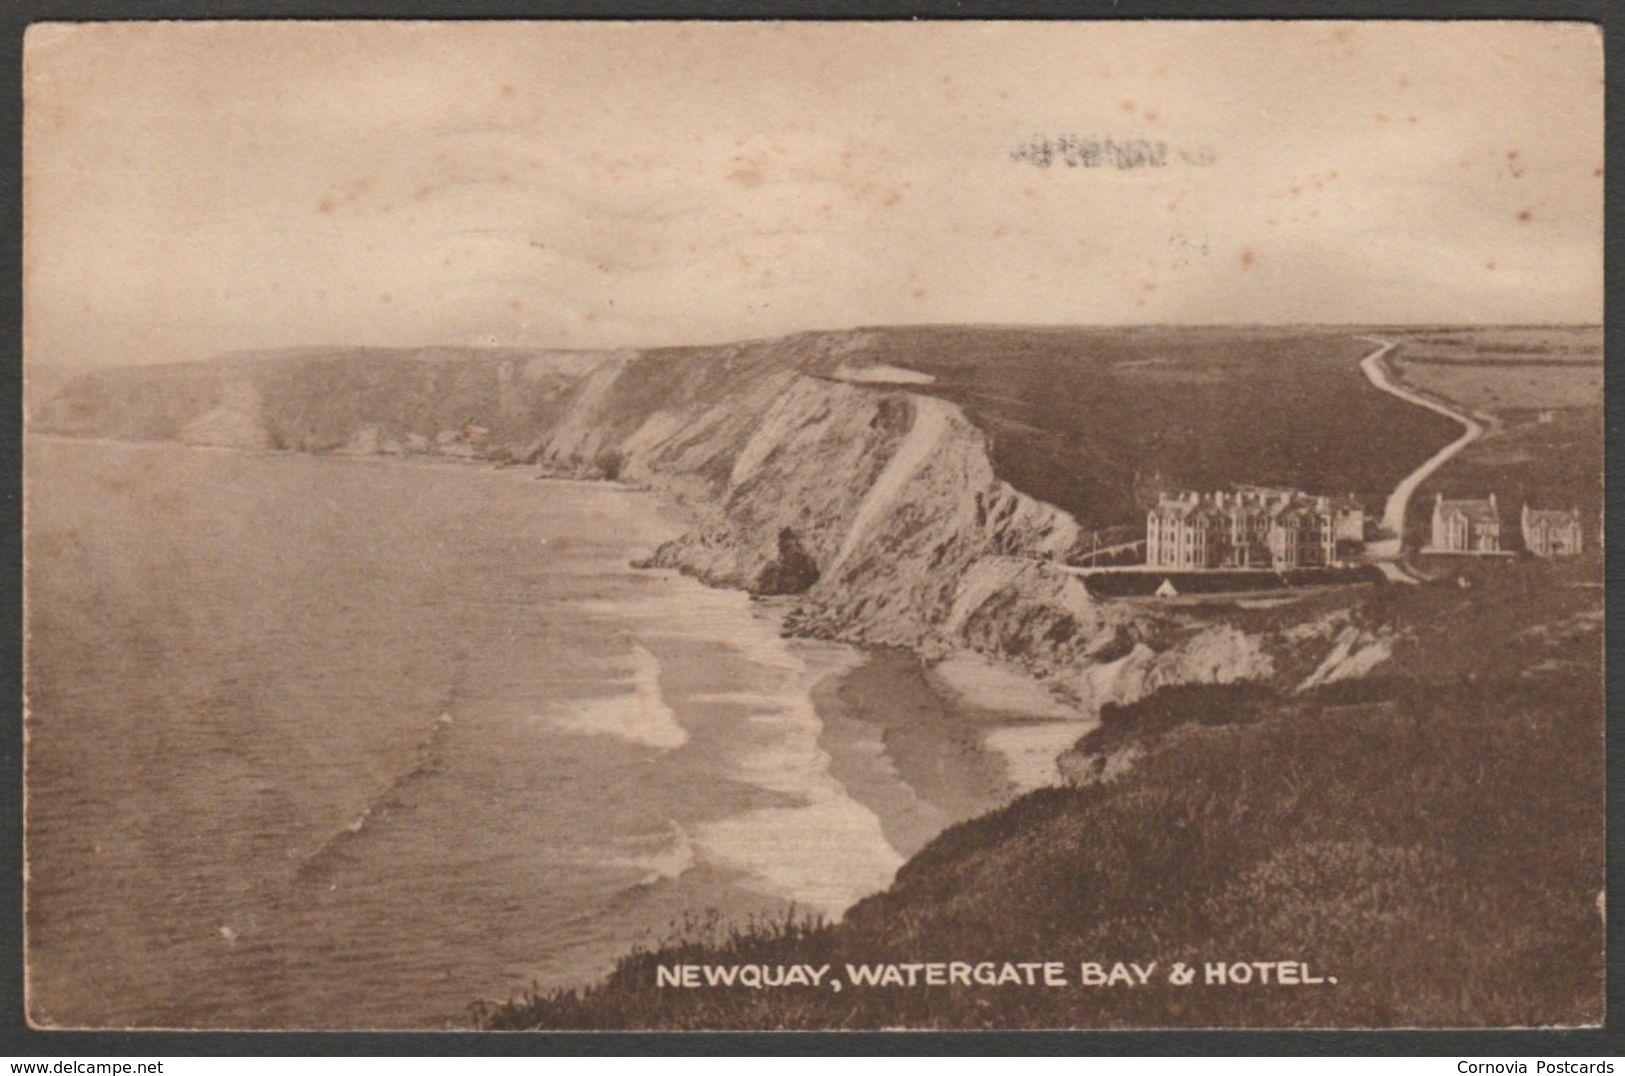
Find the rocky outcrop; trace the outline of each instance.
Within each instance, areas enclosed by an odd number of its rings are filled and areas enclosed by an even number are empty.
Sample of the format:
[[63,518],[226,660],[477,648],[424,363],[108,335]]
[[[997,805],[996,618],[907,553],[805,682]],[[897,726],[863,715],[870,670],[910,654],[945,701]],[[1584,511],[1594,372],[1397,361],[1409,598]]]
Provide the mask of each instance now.
[[230,356],[214,362],[98,372],[72,381],[37,413],[34,428],[100,436],[355,454],[417,454],[530,464],[549,474],[617,479],[662,490],[681,503],[694,522],[688,533],[654,550],[644,564],[681,570],[714,584],[794,597],[785,630],[869,645],[907,647],[932,658],[967,650],[1031,673],[1084,713],[1133,702],[1169,685],[1268,681],[1283,676],[1271,646],[1316,651],[1290,667],[1316,684],[1358,674],[1381,661],[1381,640],[1339,636],[1340,624],[1273,641],[1200,613],[1174,614],[1138,603],[1098,603],[1062,561],[1080,545],[1080,525],[1069,513],[1016,490],[994,472],[988,435],[931,384],[885,366],[880,377],[861,376],[870,334],[812,334],[714,347],[593,353],[497,351],[310,351]]

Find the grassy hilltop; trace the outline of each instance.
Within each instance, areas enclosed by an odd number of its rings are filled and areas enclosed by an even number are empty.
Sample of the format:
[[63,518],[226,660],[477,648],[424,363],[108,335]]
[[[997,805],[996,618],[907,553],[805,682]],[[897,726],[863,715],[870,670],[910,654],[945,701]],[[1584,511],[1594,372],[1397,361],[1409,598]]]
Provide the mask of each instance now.
[[[1108,707],[1097,739],[1144,752],[1129,774],[1109,783],[1045,789],[945,832],[903,867],[890,889],[855,906],[840,924],[774,923],[732,929],[700,923],[655,950],[629,954],[605,983],[582,991],[557,991],[478,1010],[493,1028],[654,1028],[1441,1027],[1593,1024],[1602,1019],[1603,751],[1602,622],[1592,564],[1527,564],[1481,577],[1476,584],[1369,591],[1354,615],[1368,622],[1404,625],[1408,638],[1381,673],[1292,695],[1238,684],[1169,688],[1129,707]],[[658,964],[829,964],[952,960],[1188,962],[1300,959],[1337,986],[1203,987],[1036,988],[656,989]]]
[[1398,331],[1388,336],[1399,344],[1393,360],[1400,377],[1412,387],[1456,404],[1482,417],[1487,433],[1419,489],[1407,530],[1413,542],[1424,540],[1435,492],[1451,497],[1480,497],[1496,492],[1509,535],[1516,533],[1519,505],[1557,509],[1580,508],[1586,543],[1593,543],[1603,501],[1603,344],[1601,327],[1542,327],[1538,328],[1465,328]]
[[[740,401],[756,408],[782,394],[791,378],[875,365],[899,366],[932,375],[937,381],[906,388],[957,403],[988,438],[994,470],[1019,491],[1067,510],[1085,527],[1138,526],[1151,490],[1167,484],[1213,488],[1236,482],[1277,483],[1379,499],[1413,466],[1456,435],[1454,423],[1374,389],[1357,370],[1357,359],[1373,347],[1344,330],[1287,328],[1122,329],[921,326],[803,334],[737,344],[618,352],[561,352],[483,349],[307,349],[227,356],[211,362],[103,370],[30,394],[33,429],[141,440],[182,439],[200,418],[224,410],[243,414],[259,446],[321,452],[343,450],[369,427],[383,444],[430,453],[463,429],[481,430],[477,442],[458,442],[458,450],[493,459],[532,459],[586,396],[596,405],[594,445],[615,445],[660,412],[697,415],[708,406]],[[1374,450],[1372,431],[1382,431],[1382,451]]]
[[[1055,329],[933,326],[879,330],[863,335],[865,357],[935,375],[937,383],[915,388],[957,402],[990,439],[995,469],[1017,489],[1070,511],[1087,525],[1140,524],[1148,495],[1170,485],[1211,489],[1237,482],[1287,485],[1318,491],[1358,494],[1377,503],[1406,473],[1459,431],[1449,420],[1401,402],[1369,385],[1356,364],[1376,346],[1343,329],[1246,327]],[[1383,451],[1373,451],[1372,431],[1382,431]]]

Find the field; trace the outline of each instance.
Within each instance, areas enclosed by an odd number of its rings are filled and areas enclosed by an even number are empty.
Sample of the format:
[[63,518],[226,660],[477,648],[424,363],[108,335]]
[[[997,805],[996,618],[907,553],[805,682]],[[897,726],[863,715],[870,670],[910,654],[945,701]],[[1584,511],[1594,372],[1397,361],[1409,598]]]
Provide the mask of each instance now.
[[[653,413],[681,408],[702,409],[739,399],[738,423],[747,423],[790,371],[861,379],[864,370],[905,369],[932,376],[933,383],[872,384],[874,391],[930,392],[957,403],[989,437],[995,472],[1015,488],[1072,512],[1087,527],[1101,529],[1101,545],[1138,536],[1155,492],[1172,487],[1220,488],[1238,482],[1287,485],[1318,492],[1359,494],[1374,509],[1402,476],[1457,434],[1453,422],[1374,389],[1360,373],[1357,361],[1374,347],[1349,330],[1326,328],[1041,328],[982,326],[909,326],[797,335],[730,345],[660,348],[627,356],[626,373],[601,400],[596,425],[605,436],[628,437]],[[226,358],[217,362],[95,371],[43,403],[36,427],[69,434],[170,440],[213,409],[229,405],[252,412],[271,446],[327,452],[343,447],[370,425],[385,441],[434,440],[449,429],[485,428],[487,456],[525,458],[566,418],[591,355],[453,349],[318,349]],[[502,380],[504,362],[528,371],[510,384]],[[728,461],[718,454],[710,478],[726,478]]]
[[1594,544],[1599,528],[1603,489],[1603,390],[1602,333],[1595,327],[1460,329],[1395,333],[1388,336],[1399,343],[1393,366],[1405,383],[1478,414],[1486,420],[1486,434],[1421,487],[1408,523],[1408,538],[1419,540],[1429,522],[1428,507],[1437,491],[1449,496],[1482,496],[1495,491],[1506,527],[1503,544],[1515,540],[1519,507],[1580,508],[1586,544]]
[[975,327],[913,327],[868,332],[863,358],[932,374],[936,383],[909,387],[953,400],[990,436],[996,471],[1016,488],[1069,510],[1088,526],[1143,525],[1143,512],[1157,489],[1179,487],[1221,488],[1236,482],[1289,485],[1315,492],[1355,493],[1375,508],[1403,476],[1460,430],[1446,419],[1374,389],[1358,370],[1358,360],[1374,346],[1341,329],[1198,328],[1064,329]]

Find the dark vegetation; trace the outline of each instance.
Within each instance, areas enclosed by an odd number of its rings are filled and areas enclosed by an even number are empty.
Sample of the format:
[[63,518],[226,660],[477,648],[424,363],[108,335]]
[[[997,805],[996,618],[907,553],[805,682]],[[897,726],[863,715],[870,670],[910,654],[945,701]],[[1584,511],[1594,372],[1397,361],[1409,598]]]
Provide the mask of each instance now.
[[878,330],[863,357],[932,374],[938,382],[913,389],[955,400],[990,437],[996,472],[1018,489],[1066,509],[1089,527],[1138,522],[1156,490],[1175,487],[1222,488],[1236,482],[1286,485],[1318,492],[1353,493],[1376,505],[1405,474],[1460,432],[1452,422],[1371,387],[1356,365],[1375,346],[1341,329],[1198,328],[1058,329],[935,326]]
[[1129,704],[1107,703],[1100,710],[1100,725],[1078,741],[1078,750],[1095,754],[1103,754],[1129,744],[1145,748],[1157,743],[1174,730],[1191,726],[1240,725],[1263,719],[1271,713],[1277,700],[1274,692],[1260,684],[1243,682],[1234,684],[1180,684],[1164,687],[1145,698]]
[[[1140,524],[1143,507],[1158,489],[1176,486],[1222,487],[1234,482],[1276,483],[1379,500],[1409,470],[1456,434],[1451,422],[1374,390],[1357,370],[1357,359],[1372,346],[1339,329],[1111,329],[924,326],[799,335],[731,345],[665,348],[618,356],[624,371],[597,400],[601,445],[615,445],[658,411],[699,413],[755,386],[787,384],[796,372],[827,375],[841,365],[892,364],[932,374],[937,383],[909,387],[955,401],[989,435],[996,472],[1019,490],[1064,508],[1092,529]],[[476,426],[487,431],[474,453],[490,458],[527,460],[579,395],[586,359],[573,355],[551,375],[503,378],[499,367],[546,355],[527,351],[332,349],[231,356],[213,362],[100,371],[78,378],[40,413],[39,429],[133,439],[171,439],[205,411],[229,404],[227,381],[253,384],[255,409],[273,447],[326,452],[342,446],[365,424],[394,441]],[[726,478],[729,456],[717,452],[697,462],[700,478]],[[1377,452],[1370,431],[1384,431]]]
[[[1374,675],[1295,696],[1224,684],[1173,688],[1107,714],[1094,747],[1137,744],[1145,753],[1123,778],[1086,787],[1046,789],[944,832],[902,868],[891,888],[855,906],[837,926],[794,920],[682,931],[662,946],[629,954],[605,983],[585,990],[533,994],[477,1012],[486,1027],[667,1028],[1508,1026],[1595,1023],[1603,1017],[1603,722],[1601,608],[1596,592],[1574,585],[1586,569],[1525,563],[1472,584],[1369,590],[1354,614],[1362,624],[1411,624],[1414,638]],[[1046,960],[1079,961],[1158,960],[1159,974],[1146,988],[947,987],[750,990],[742,988],[656,989],[655,967],[677,963],[826,964],[929,961]],[[1336,986],[1170,987],[1165,977],[1173,961],[1301,959]]]
[[1087,577],[1086,587],[1096,597],[1143,597],[1152,595],[1164,580],[1169,580],[1181,595],[1214,594],[1323,586],[1339,586],[1380,583],[1382,579],[1380,572],[1371,567],[1293,569],[1269,572],[1251,571],[1234,571],[1098,573]]

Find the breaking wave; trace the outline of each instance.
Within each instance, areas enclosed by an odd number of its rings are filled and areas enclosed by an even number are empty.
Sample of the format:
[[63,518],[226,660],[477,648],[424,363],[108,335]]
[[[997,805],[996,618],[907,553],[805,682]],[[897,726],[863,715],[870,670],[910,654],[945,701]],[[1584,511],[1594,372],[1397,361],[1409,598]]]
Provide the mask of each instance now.
[[549,723],[563,731],[588,735],[605,735],[663,750],[674,750],[687,742],[689,735],[663,697],[659,687],[660,662],[652,653],[641,645],[633,645],[630,675],[633,690],[606,697],[572,701],[567,711],[549,715]]
[[605,861],[606,865],[640,871],[642,875],[636,885],[647,887],[664,881],[675,880],[695,866],[697,859],[695,848],[686,830],[674,820],[668,820],[669,836],[659,848],[644,853],[611,857]]
[[296,875],[301,880],[309,880],[327,868],[350,841],[362,836],[375,820],[406,804],[406,792],[415,784],[441,771],[444,754],[444,743],[454,722],[450,713],[443,711],[435,720],[428,735],[416,745],[416,760],[412,766],[394,778],[353,818],[328,835],[314,851],[300,862]]

